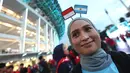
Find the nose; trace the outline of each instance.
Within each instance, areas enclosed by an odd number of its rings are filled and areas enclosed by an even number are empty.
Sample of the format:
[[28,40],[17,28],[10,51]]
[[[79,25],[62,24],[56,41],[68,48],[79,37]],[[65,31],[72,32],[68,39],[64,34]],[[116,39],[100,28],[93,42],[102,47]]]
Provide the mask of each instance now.
[[81,41],[87,41],[89,38],[89,34],[83,31],[82,33],[81,31]]

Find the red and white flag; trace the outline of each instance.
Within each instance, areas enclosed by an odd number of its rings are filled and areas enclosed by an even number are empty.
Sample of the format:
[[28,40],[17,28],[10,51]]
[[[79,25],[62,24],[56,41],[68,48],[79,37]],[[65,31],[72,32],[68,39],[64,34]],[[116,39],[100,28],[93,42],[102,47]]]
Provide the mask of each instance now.
[[73,8],[71,7],[67,9],[62,12],[62,16],[63,16],[65,20],[71,17],[76,14]]

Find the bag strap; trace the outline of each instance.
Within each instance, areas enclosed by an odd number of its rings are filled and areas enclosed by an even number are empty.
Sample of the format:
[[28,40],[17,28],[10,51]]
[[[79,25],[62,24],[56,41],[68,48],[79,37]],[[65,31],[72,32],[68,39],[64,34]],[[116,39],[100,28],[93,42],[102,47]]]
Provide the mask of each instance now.
[[56,73],[58,73],[59,66],[63,63],[69,61],[69,59],[70,58],[66,57],[64,58],[63,58],[59,61],[56,69]]

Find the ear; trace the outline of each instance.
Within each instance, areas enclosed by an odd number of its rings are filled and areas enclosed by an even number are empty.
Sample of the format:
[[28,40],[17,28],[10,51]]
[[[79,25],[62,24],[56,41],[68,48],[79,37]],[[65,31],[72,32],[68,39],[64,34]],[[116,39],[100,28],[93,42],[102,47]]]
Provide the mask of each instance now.
[[63,44],[63,49],[67,49],[68,47],[68,45],[67,44]]

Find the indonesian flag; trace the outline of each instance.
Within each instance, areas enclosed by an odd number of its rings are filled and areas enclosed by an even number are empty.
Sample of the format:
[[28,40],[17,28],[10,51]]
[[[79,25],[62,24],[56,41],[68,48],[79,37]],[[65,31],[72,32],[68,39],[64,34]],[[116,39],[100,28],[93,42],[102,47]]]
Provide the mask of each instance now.
[[65,20],[71,17],[76,14],[74,11],[75,10],[71,7],[62,12],[62,16],[63,16]]

